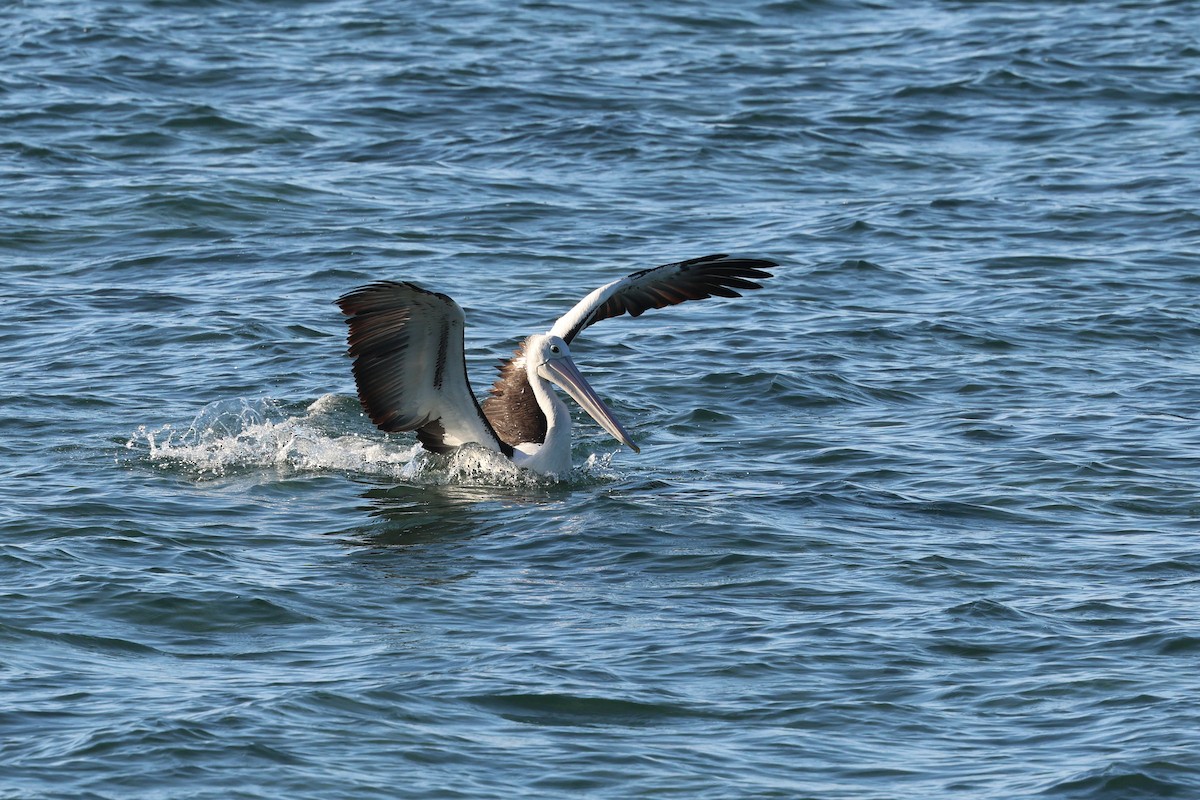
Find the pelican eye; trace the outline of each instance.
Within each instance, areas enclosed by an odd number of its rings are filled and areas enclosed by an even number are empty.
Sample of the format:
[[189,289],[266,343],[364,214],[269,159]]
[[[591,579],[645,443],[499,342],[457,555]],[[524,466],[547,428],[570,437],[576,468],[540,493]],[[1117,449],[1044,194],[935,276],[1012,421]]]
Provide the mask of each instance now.
[[553,353],[557,354],[561,352],[560,347],[557,345],[553,345],[553,343],[550,347],[550,351]]

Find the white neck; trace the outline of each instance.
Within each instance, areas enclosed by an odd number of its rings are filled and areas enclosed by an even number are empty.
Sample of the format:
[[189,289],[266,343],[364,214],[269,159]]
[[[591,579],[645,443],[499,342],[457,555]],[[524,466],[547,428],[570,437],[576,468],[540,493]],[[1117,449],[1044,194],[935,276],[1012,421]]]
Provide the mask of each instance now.
[[518,466],[546,475],[561,477],[570,472],[572,466],[571,455],[571,416],[568,408],[556,394],[550,383],[537,374],[537,367],[527,366],[527,376],[540,408],[547,418],[547,429],[544,442],[535,449],[525,445],[522,450],[514,451],[514,463]]

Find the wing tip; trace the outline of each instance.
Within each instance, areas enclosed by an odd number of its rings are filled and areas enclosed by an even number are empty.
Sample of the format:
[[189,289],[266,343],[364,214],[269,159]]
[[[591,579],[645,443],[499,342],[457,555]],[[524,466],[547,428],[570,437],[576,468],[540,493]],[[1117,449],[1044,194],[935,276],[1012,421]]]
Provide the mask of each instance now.
[[774,273],[767,271],[781,267],[780,263],[772,259],[750,257],[732,256],[722,253],[682,261],[674,264],[681,272],[699,271],[744,278],[755,278],[764,279],[774,277]]
[[450,306],[456,306],[455,301],[447,295],[427,290],[416,284],[406,281],[381,280],[381,279],[355,288],[343,294],[333,301],[347,317],[387,308],[389,304],[393,305],[403,299],[403,295],[410,294],[422,295],[434,298]]
[[[384,307],[390,293],[394,293],[396,289],[405,285],[398,282],[381,280],[357,287],[343,294],[332,302],[349,318],[379,310]],[[346,320],[349,325],[353,320]]]

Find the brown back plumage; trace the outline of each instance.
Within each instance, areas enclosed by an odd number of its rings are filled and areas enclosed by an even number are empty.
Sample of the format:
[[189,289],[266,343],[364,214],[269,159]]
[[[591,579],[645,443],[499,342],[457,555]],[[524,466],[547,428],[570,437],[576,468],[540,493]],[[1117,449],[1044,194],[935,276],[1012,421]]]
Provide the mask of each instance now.
[[523,443],[544,443],[547,430],[547,419],[538,404],[527,377],[525,366],[525,341],[523,341],[508,361],[497,368],[501,374],[491,388],[488,397],[482,402],[482,411],[500,439],[511,446]]

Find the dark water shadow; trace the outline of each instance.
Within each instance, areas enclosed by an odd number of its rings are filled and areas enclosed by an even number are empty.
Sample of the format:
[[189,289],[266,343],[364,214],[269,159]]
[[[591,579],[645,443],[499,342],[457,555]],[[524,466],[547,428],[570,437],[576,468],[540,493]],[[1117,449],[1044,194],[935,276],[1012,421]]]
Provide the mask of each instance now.
[[354,542],[371,547],[404,547],[433,543],[460,542],[505,529],[532,507],[558,503],[569,494],[570,488],[553,486],[542,488],[502,488],[456,485],[416,485],[402,484],[367,489],[361,496],[365,502],[361,509],[368,517],[368,522],[347,533]]

